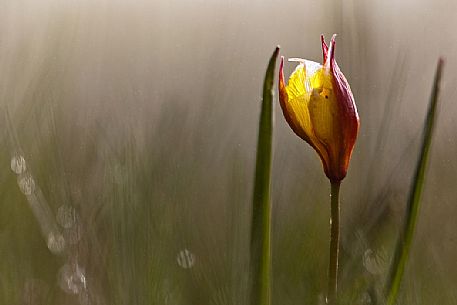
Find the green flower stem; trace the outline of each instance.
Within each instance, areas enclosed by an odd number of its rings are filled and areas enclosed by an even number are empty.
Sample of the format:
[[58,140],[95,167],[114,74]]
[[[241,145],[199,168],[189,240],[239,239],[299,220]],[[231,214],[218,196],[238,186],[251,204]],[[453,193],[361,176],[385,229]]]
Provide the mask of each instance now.
[[328,275],[327,303],[327,304],[332,305],[337,304],[338,273],[339,240],[340,238],[340,203],[339,199],[340,181],[331,181],[331,214],[330,223],[331,227],[330,248],[329,270]]
[[271,229],[271,214],[270,191],[272,150],[273,118],[273,84],[276,62],[279,52],[279,47],[277,47],[270,60],[265,76],[263,91],[263,96],[259,126],[254,187],[252,217],[250,260],[251,271],[250,275],[251,287],[251,305],[270,305],[271,301]]
[[431,143],[433,128],[435,123],[436,111],[440,87],[441,76],[444,62],[440,57],[436,70],[433,87],[430,99],[426,120],[424,124],[421,149],[417,163],[414,177],[409,196],[406,214],[406,220],[397,244],[386,288],[387,301],[386,305],[391,305],[395,304],[410,251],[418,216],[420,199],[425,178],[425,172]]

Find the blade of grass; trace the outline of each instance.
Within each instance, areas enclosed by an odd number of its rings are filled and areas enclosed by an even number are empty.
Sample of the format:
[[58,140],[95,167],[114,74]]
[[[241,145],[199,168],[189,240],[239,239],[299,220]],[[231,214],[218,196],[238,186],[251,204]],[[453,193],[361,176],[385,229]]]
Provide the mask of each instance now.
[[420,199],[424,183],[426,167],[432,139],[432,134],[435,123],[436,111],[438,100],[442,72],[444,61],[440,58],[437,65],[429,106],[426,119],[423,130],[423,135],[421,148],[408,200],[405,223],[397,244],[386,288],[387,301],[386,305],[391,305],[395,304],[410,251],[418,215]]
[[267,67],[263,88],[263,97],[260,116],[257,149],[255,177],[254,186],[251,230],[250,257],[251,297],[250,301],[251,305],[270,305],[271,252],[270,248],[271,234],[271,213],[270,192],[271,170],[272,148],[273,116],[273,84],[276,62],[279,52],[279,47],[276,47]]

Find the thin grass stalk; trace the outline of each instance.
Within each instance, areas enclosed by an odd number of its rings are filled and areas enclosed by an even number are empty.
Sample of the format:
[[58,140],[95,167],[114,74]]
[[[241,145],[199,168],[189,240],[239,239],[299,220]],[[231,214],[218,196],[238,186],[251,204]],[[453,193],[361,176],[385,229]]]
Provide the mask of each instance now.
[[272,149],[273,117],[273,84],[276,62],[279,52],[279,47],[277,47],[274,52],[270,60],[266,71],[263,89],[263,97],[260,116],[257,149],[255,178],[253,198],[250,259],[251,273],[251,297],[250,301],[251,305],[270,305],[271,299],[271,211],[270,193]]
[[422,143],[419,157],[416,166],[415,174],[413,179],[408,201],[406,215],[406,220],[402,231],[399,237],[386,287],[387,305],[392,305],[396,302],[405,268],[410,252],[418,216],[420,200],[425,178],[425,173],[432,139],[433,131],[435,125],[436,113],[440,88],[442,71],[444,63],[443,59],[440,58],[437,65],[435,76],[426,119],[424,125]]
[[330,238],[330,249],[329,266],[328,277],[327,300],[327,304],[332,305],[337,304],[338,276],[338,265],[339,251],[340,229],[340,206],[339,193],[341,181],[331,181],[331,208],[330,229],[331,233]]

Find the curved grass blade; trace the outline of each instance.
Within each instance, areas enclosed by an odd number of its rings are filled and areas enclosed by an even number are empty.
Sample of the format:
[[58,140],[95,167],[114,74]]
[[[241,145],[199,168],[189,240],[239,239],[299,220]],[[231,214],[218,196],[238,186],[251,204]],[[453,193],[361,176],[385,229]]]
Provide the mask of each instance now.
[[408,201],[406,215],[406,220],[397,244],[386,288],[387,301],[386,304],[391,305],[395,304],[401,283],[402,278],[408,258],[411,246],[418,215],[420,199],[424,183],[426,167],[429,154],[433,130],[435,123],[437,105],[440,88],[442,71],[444,63],[443,59],[440,58],[437,65],[429,106],[426,119],[423,130],[423,135],[420,153],[416,166],[415,174],[413,179]]
[[259,125],[256,161],[252,214],[250,252],[250,264],[251,294],[250,305],[270,305],[270,300],[271,252],[270,248],[271,236],[271,211],[270,192],[272,147],[273,117],[273,84],[276,62],[279,52],[279,47],[276,47],[267,67],[263,88],[263,95]]

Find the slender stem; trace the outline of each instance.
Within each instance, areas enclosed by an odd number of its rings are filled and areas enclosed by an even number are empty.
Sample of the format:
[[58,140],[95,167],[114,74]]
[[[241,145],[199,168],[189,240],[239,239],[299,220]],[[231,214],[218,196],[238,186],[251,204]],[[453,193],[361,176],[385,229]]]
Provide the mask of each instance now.
[[337,303],[338,271],[339,240],[340,236],[340,204],[339,199],[340,181],[331,181],[331,214],[330,223],[331,227],[330,250],[329,268],[328,277],[327,304],[332,305],[338,304]]

